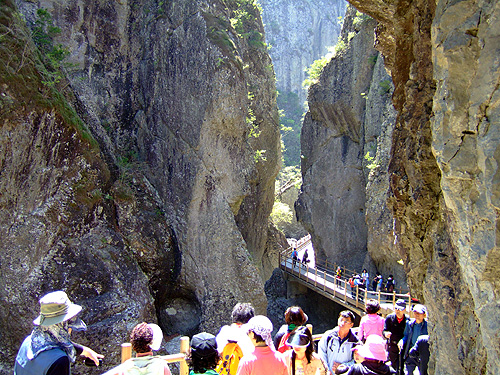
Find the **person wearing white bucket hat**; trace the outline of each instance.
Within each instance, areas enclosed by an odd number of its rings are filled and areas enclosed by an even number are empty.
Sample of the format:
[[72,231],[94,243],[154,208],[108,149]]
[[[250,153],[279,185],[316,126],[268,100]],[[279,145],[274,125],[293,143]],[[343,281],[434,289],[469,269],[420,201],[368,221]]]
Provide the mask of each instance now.
[[23,342],[17,355],[14,370],[14,375],[71,375],[71,363],[74,363],[77,355],[81,355],[90,359],[98,366],[103,355],[98,354],[89,348],[72,342],[70,338],[71,331],[86,331],[86,324],[77,317],[77,315],[83,308],[71,302],[64,291],[56,291],[47,294],[40,299],[40,315],[32,322],[35,326],[31,333]]
[[148,324],[144,322],[135,326],[130,335],[130,341],[133,349],[136,353],[136,357],[129,359],[120,365],[106,372],[105,375],[171,375],[167,362],[157,356],[153,356],[153,351],[160,349],[163,338],[163,334],[161,328],[155,324]]
[[252,342],[255,347],[254,352],[248,355],[244,355],[241,359],[238,366],[237,375],[262,375],[266,374],[281,375],[287,375],[288,370],[283,355],[275,350],[271,335],[273,328],[272,322],[265,316],[261,315],[257,315],[249,320],[243,327],[248,334]]

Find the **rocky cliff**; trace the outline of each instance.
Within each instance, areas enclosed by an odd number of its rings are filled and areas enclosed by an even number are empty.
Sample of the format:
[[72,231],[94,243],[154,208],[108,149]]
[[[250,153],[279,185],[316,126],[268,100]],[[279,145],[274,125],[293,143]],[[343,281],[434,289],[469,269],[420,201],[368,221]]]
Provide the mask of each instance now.
[[[411,290],[428,306],[431,343],[431,374],[497,374],[500,363],[500,347],[498,307],[500,269],[498,243],[498,226],[499,94],[500,69],[498,55],[500,3],[496,1],[483,2],[469,1],[405,1],[349,0],[353,5],[376,20],[375,33],[375,47],[383,54],[385,66],[390,73],[394,86],[392,101],[397,112],[392,138],[388,172],[388,203],[393,221],[395,248],[402,257]],[[328,134],[342,134],[345,143],[339,141],[333,155],[338,154],[348,160],[356,136],[355,127],[334,132],[325,126],[327,110],[321,110],[319,120],[312,107],[307,121],[318,125],[309,132],[318,140],[329,139]],[[315,154],[311,145],[310,157],[304,161],[304,199],[311,188],[306,183],[307,174],[314,171]],[[303,199],[302,203],[305,222],[314,223],[314,201]],[[336,122],[348,118],[350,105],[334,106]],[[330,207],[346,198],[338,194],[323,203],[322,207]],[[349,170],[341,183],[358,176]],[[349,83],[334,75],[344,85]],[[366,233],[358,223],[359,233]],[[362,163],[352,162],[348,165],[358,166]],[[321,88],[312,88],[312,95]]]
[[284,93],[293,92],[299,96],[301,105],[306,98],[306,92],[302,87],[302,83],[306,77],[304,69],[310,66],[313,61],[320,58],[328,52],[328,48],[335,44],[340,33],[340,19],[344,16],[346,4],[345,0],[317,0],[313,1],[297,0],[262,0],[261,4],[263,9],[263,20],[265,24],[266,34],[268,42],[271,46],[270,54],[275,68],[278,88]]
[[296,208],[299,219],[310,233],[318,256],[360,271],[366,267],[372,275],[376,271],[397,274],[400,282],[404,282],[404,272],[397,262],[400,258],[392,245],[392,218],[385,202],[388,183],[383,172],[387,167],[391,136],[395,118],[395,112],[390,101],[391,81],[384,68],[383,59],[373,47],[375,21],[351,8],[347,10],[341,37],[336,48],[336,54],[324,68],[318,83],[311,86],[308,99],[309,110],[304,121],[301,138],[303,183]]
[[267,224],[274,197],[274,181],[280,162],[279,131],[273,68],[266,50],[259,11],[252,0],[179,2],[149,1],[108,2],[76,0],[67,2],[51,1],[6,1],[1,4],[0,141],[1,310],[0,373],[11,373],[16,349],[32,327],[31,321],[38,313],[38,297],[53,289],[64,288],[74,301],[85,306],[81,317],[89,323],[89,334],[76,338],[104,353],[109,364],[117,363],[118,345],[125,340],[132,327],[141,320],[158,321],[167,335],[191,334],[200,330],[217,331],[237,301],[251,301],[261,314],[267,309],[262,278],[271,276],[279,235]]

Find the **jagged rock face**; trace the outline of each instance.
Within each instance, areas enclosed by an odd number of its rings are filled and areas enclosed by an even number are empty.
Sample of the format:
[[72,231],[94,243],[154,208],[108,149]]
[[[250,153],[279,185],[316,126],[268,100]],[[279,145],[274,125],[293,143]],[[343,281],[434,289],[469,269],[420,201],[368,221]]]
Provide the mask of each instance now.
[[305,68],[311,65],[314,60],[318,59],[328,52],[327,48],[335,45],[340,32],[339,17],[344,17],[346,5],[345,0],[316,0],[312,1],[298,0],[263,0],[259,2],[263,9],[263,21],[265,25],[267,42],[272,46],[270,52],[276,73],[278,90],[285,92],[293,92],[299,95],[301,104],[306,100],[306,92],[301,86],[306,77]]
[[395,1],[389,4],[379,1],[363,1],[351,0],[353,4],[380,21],[377,31],[378,47],[383,52],[395,85],[394,104],[399,113],[394,131],[390,170],[390,205],[394,216],[397,245],[403,255],[410,285],[428,306],[431,329],[431,368],[435,374],[496,374],[500,365],[498,301],[500,269],[498,243],[498,134],[499,115],[498,84],[500,73],[498,57],[500,2]]
[[[390,243],[385,232],[381,235],[372,235],[369,245],[375,249],[373,259],[367,254],[368,234],[374,224],[392,227],[392,218],[383,213],[388,211],[385,204],[380,205],[386,194],[379,186],[383,183],[371,177],[367,196],[367,180],[369,170],[364,159],[365,152],[369,152],[382,171],[386,165],[383,155],[388,153],[385,137],[390,137],[393,117],[389,96],[390,81],[373,46],[375,21],[356,17],[356,10],[348,7],[342,33],[345,45],[325,67],[317,84],[310,87],[308,101],[309,109],[303,124],[301,143],[303,156],[302,165],[303,184],[296,206],[298,218],[311,234],[317,256],[344,265],[349,258],[348,268],[360,271],[366,267],[372,274],[379,265],[381,270],[395,272],[399,256],[391,252],[392,246],[386,249],[379,249],[378,245]],[[369,215],[365,222],[365,201]]]
[[[64,288],[73,300],[84,305],[83,315],[92,334],[77,339],[106,354],[110,365],[118,360],[118,345],[125,340],[132,327],[140,321],[158,321],[167,335],[191,334],[203,329],[214,333],[229,320],[229,313],[236,301],[252,301],[258,313],[265,313],[266,303],[261,275],[271,275],[281,239],[267,223],[274,196],[274,180],[279,167],[280,145],[273,70],[262,39],[263,29],[257,9],[252,4],[237,6],[236,2],[106,2],[74,1],[16,2],[29,23],[35,19],[35,10],[43,4],[62,31],[55,41],[69,48],[68,80],[55,85],[71,101],[50,102],[55,91],[43,84],[28,31],[23,27],[11,1],[2,5],[2,25],[16,31],[11,54],[1,58],[8,62],[0,77],[2,120],[0,150],[1,180],[1,306],[1,373],[11,373],[14,356],[38,311],[38,297],[55,288]],[[247,18],[239,19],[235,9],[246,12]],[[30,79],[31,87],[18,83]],[[241,22],[231,26],[230,18]]]

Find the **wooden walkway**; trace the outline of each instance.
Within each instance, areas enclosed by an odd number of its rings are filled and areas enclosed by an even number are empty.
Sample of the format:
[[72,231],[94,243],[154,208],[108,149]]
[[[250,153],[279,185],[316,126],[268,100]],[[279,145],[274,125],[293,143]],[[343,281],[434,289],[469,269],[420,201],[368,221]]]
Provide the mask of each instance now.
[[351,310],[361,316],[365,315],[364,301],[369,298],[377,299],[382,307],[380,313],[384,316],[394,311],[395,302],[399,299],[405,299],[407,302],[407,311],[411,316],[411,306],[415,304],[408,292],[403,294],[367,291],[366,289],[357,287],[351,288],[346,279],[335,279],[334,268],[330,269],[317,265],[312,267],[299,261],[294,262],[291,256],[292,249],[290,248],[280,254],[279,264],[281,269],[285,272],[289,279],[293,280]]

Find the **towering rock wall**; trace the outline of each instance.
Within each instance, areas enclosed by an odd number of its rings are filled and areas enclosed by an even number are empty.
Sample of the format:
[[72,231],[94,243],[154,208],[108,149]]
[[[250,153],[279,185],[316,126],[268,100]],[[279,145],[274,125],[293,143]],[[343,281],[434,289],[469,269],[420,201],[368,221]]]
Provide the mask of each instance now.
[[[89,325],[89,334],[75,339],[104,353],[110,365],[118,361],[118,345],[125,340],[133,325],[141,321],[158,321],[167,335],[189,334],[202,329],[216,333],[236,301],[251,301],[259,313],[265,313],[266,305],[262,278],[271,274],[278,235],[268,226],[280,156],[279,132],[273,69],[262,38],[264,33],[258,10],[252,1],[210,1],[169,2],[145,1],[111,2],[78,0],[70,1],[2,1],[0,23],[2,30],[0,89],[0,156],[1,310],[0,374],[11,373],[15,354],[38,312],[38,297],[51,290],[64,288],[74,301],[84,306],[82,317]],[[36,22],[38,8],[44,8],[62,32],[53,39],[70,52],[64,61],[66,78],[49,66],[47,55],[39,57],[27,26]]]
[[500,64],[498,59],[500,2],[496,1],[398,1],[392,2],[351,0],[352,4],[378,20],[376,46],[384,54],[386,66],[390,70],[395,87],[393,102],[398,112],[393,138],[389,171],[390,183],[389,203],[395,220],[396,245],[403,256],[410,286],[428,306],[431,331],[431,371],[437,374],[496,374],[500,365],[500,319],[498,315],[500,269],[498,243],[499,231],[498,184],[499,98]]
[[265,25],[267,40],[271,47],[270,53],[276,73],[278,89],[283,92],[293,92],[299,96],[299,101],[302,105],[306,98],[306,92],[302,87],[302,83],[306,77],[304,69],[310,66],[314,60],[318,59],[328,52],[328,48],[335,44],[340,33],[340,26],[339,17],[344,17],[346,4],[345,0],[316,0],[312,1],[298,0],[264,0],[259,2],[263,9],[263,21]]
[[[373,47],[375,20],[357,13],[351,6],[347,11],[342,32],[342,38],[338,45],[335,57],[325,66],[317,84],[311,86],[308,99],[309,111],[306,115],[302,130],[301,146],[303,155],[302,166],[303,183],[296,208],[299,219],[311,234],[317,256],[359,270],[366,267],[371,274],[377,269],[384,272],[397,274],[400,282],[405,281],[402,269],[397,262],[400,258],[391,244],[392,234],[392,219],[385,203],[387,183],[382,174],[387,167],[391,136],[395,118],[395,113],[390,101],[391,84],[383,65],[383,60]],[[368,153],[373,160],[369,162],[363,157]]]

